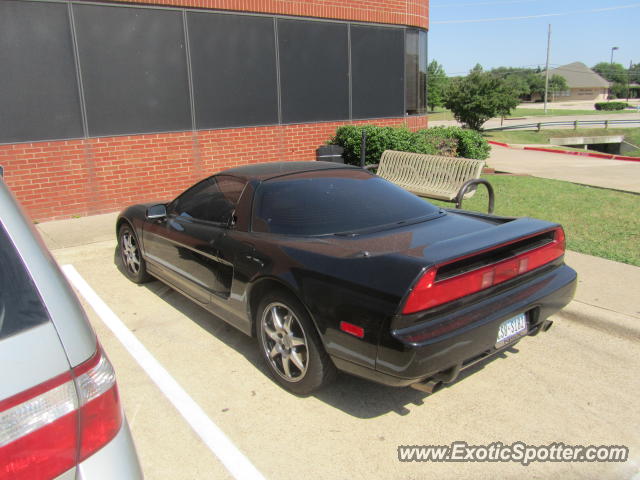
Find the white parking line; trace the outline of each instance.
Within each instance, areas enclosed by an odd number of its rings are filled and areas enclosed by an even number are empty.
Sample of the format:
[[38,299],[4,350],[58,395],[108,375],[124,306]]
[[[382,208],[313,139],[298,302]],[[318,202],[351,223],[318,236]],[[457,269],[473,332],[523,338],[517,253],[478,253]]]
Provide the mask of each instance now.
[[187,393],[159,362],[152,355],[137,338],[97,294],[72,265],[63,265],[62,269],[68,279],[91,306],[104,323],[114,334],[174,406],[213,453],[236,479],[265,479],[262,475],[249,460],[231,441],[224,433],[205,413],[202,409]]

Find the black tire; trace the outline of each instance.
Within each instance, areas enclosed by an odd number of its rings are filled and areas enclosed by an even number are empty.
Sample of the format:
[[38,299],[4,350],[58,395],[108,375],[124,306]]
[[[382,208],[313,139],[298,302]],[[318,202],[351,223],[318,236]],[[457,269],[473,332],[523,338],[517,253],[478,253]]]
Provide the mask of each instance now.
[[256,315],[258,343],[261,355],[273,379],[285,389],[297,395],[308,395],[330,383],[336,377],[336,369],[324,348],[314,325],[305,309],[293,295],[283,291],[275,291],[266,294],[261,300]]
[[128,223],[124,223],[119,229],[118,234],[118,249],[123,270],[127,277],[135,283],[140,284],[147,282],[152,279],[146,269],[146,264],[142,256],[136,234]]

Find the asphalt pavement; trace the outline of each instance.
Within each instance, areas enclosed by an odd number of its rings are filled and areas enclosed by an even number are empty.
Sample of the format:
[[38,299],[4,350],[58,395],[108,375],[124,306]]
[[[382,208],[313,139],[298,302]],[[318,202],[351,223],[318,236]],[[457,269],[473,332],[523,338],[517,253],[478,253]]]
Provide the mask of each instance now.
[[[638,399],[640,395],[640,347],[636,326],[640,313],[633,286],[639,284],[638,268],[568,252],[566,261],[580,272],[578,295],[562,315],[553,315],[554,326],[546,333],[524,339],[503,355],[465,371],[455,383],[431,395],[408,388],[389,388],[343,374],[325,390],[306,398],[295,397],[277,386],[268,376],[257,351],[257,343],[158,281],[140,286],[129,281],[117,268],[113,214],[92,218],[91,228],[83,228],[83,218],[39,225],[58,262],[73,267],[129,332],[169,374],[208,419],[214,423],[265,478],[286,480],[313,479],[496,479],[546,478],[639,479],[640,445]],[[166,394],[105,319],[103,311],[92,309],[81,295],[91,321],[116,371],[120,393],[146,479],[177,480],[232,478],[219,456],[213,454],[177,409],[188,401]],[[446,445],[461,441],[472,445],[523,442],[534,447],[561,442],[567,445],[622,445],[630,448],[630,460],[624,463],[534,463],[526,467],[518,463],[472,462],[399,462],[396,453],[399,445]]]

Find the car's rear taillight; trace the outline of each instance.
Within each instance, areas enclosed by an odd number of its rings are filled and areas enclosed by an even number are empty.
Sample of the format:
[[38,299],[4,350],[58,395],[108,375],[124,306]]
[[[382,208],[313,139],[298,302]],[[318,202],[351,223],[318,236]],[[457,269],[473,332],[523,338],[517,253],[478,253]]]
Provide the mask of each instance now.
[[438,267],[429,268],[417,282],[405,301],[402,313],[407,314],[425,310],[463,297],[486,289],[538,268],[562,256],[565,249],[565,236],[562,228],[556,228],[553,232],[553,239],[544,245],[492,264],[488,265],[448,278],[437,280]]
[[43,479],[54,478],[95,452],[111,440],[119,430],[122,422],[122,415],[113,368],[99,345],[96,354],[88,361],[69,372],[0,402],[0,480],[10,479],[14,480],[39,478]]

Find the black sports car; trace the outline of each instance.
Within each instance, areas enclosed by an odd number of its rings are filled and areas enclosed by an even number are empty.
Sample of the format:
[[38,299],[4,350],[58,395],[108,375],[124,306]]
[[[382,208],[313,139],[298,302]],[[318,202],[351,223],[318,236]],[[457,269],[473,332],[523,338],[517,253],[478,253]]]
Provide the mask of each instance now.
[[573,297],[577,273],[564,264],[565,236],[560,225],[530,218],[510,218],[439,208],[362,169],[326,162],[286,162],[254,165],[227,170],[199,182],[168,204],[135,205],[124,210],[117,220],[117,235],[125,273],[138,284],[155,276],[247,334],[257,337],[262,355],[274,379],[295,394],[308,394],[330,381],[337,369],[391,386],[411,386],[427,392],[455,379],[462,368],[513,345],[520,338],[547,330],[552,323],[547,318],[565,306]]

